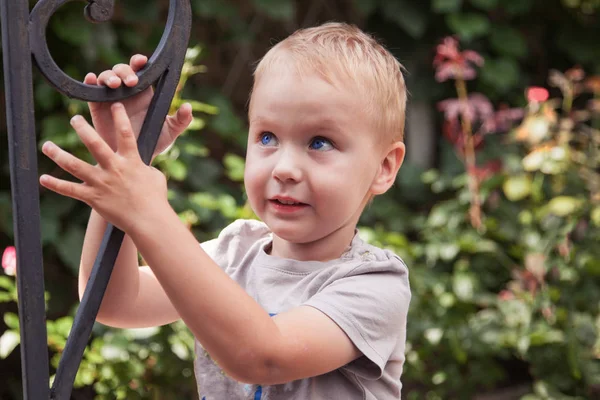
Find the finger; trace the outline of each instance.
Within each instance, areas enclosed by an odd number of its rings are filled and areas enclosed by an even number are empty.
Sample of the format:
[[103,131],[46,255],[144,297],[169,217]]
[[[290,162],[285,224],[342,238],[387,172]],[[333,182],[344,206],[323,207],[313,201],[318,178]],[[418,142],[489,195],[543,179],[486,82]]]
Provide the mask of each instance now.
[[90,182],[94,180],[94,177],[97,171],[94,167],[62,149],[53,143],[48,141],[42,147],[42,152],[56,163],[60,167],[64,170],[82,181]]
[[[97,85],[97,78],[95,74],[93,73],[88,73],[85,77],[83,82],[86,84],[91,85]],[[97,102],[88,102],[88,106],[93,116],[94,114],[101,104]]]
[[180,134],[184,132],[193,120],[192,109],[191,104],[185,102],[177,111],[175,115],[171,116],[168,116],[167,121],[169,129],[169,134],[173,140],[179,136]]
[[97,83],[97,78],[95,74],[93,73],[88,73],[85,77],[83,82],[86,84],[91,85],[96,85]]
[[98,77],[97,84],[101,86],[107,86],[114,89],[121,86],[121,79],[117,76],[115,72],[111,70],[106,70],[101,73]]
[[134,70],[132,71],[137,72],[145,67],[147,63],[148,59],[146,56],[139,54],[135,54],[137,55],[132,56],[130,60],[130,67]]
[[86,147],[95,159],[102,167],[106,168],[110,167],[115,156],[114,152],[110,147],[99,135],[96,131],[82,116],[76,115],[70,120],[71,124]]
[[135,86],[138,82],[138,77],[130,66],[126,64],[117,64],[112,69],[125,85],[129,87]]
[[90,196],[90,188],[84,185],[59,179],[48,175],[42,175],[40,178],[40,184],[48,189],[53,191],[59,194],[82,201],[88,203]]
[[140,158],[136,139],[131,124],[130,120],[122,103],[116,101],[111,107],[117,138],[117,146],[119,154],[128,157]]

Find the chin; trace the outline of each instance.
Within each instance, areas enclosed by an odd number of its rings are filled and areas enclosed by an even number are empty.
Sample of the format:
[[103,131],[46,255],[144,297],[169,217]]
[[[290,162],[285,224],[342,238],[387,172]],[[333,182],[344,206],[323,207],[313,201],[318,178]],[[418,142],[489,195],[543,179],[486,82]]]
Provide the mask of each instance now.
[[312,229],[301,222],[297,221],[287,221],[278,220],[274,221],[265,221],[271,231],[279,238],[291,243],[302,244],[312,242],[318,239],[318,235],[313,227]]

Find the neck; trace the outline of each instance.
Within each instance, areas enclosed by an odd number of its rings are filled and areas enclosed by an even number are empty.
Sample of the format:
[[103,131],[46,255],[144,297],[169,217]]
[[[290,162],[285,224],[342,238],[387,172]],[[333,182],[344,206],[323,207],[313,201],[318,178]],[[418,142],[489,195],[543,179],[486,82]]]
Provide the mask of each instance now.
[[271,255],[279,257],[301,261],[327,261],[339,258],[350,245],[355,233],[355,223],[348,223],[324,237],[312,242],[300,243],[295,243],[287,241],[273,234],[273,239]]

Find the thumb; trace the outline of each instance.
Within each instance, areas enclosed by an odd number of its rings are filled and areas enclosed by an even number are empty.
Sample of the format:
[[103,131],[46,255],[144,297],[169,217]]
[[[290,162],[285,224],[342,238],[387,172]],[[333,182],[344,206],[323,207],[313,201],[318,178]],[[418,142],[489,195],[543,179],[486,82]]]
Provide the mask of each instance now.
[[192,110],[191,104],[185,102],[177,111],[173,116],[167,116],[167,123],[169,136],[171,141],[175,140],[180,134],[184,132],[191,123],[193,119]]

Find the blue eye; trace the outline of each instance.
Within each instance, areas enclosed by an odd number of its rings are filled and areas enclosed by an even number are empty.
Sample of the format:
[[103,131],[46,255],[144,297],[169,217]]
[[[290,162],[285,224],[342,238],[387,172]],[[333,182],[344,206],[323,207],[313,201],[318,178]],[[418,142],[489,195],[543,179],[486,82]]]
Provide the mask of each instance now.
[[260,136],[260,143],[264,146],[270,146],[275,145],[277,141],[273,133],[269,132],[263,132]]
[[316,137],[311,141],[310,146],[311,149],[316,150],[325,151],[333,149],[333,147],[332,143],[328,140],[324,138],[320,137]]

